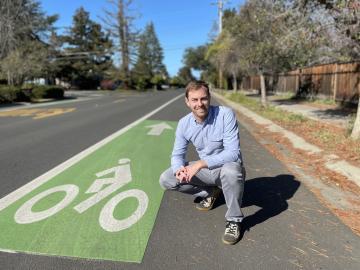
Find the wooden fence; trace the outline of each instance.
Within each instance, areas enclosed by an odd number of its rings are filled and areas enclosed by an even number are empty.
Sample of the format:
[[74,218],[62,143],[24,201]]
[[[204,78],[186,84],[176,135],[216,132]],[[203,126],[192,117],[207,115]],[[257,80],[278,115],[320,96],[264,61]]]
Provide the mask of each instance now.
[[[274,76],[266,76],[266,86],[270,91],[279,92],[290,92],[305,96],[320,96],[338,101],[357,102],[360,89],[360,62],[353,62],[349,63],[338,63],[314,66],[295,70],[290,72],[278,74]],[[254,89],[260,90],[260,77],[258,76],[245,77],[242,83],[242,88],[247,90]]]

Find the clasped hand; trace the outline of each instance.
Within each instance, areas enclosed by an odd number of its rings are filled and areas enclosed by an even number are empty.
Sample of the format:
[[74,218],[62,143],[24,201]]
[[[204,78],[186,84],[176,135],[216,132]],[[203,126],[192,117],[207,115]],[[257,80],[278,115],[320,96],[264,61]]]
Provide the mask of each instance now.
[[199,172],[200,169],[206,167],[206,163],[205,163],[201,160],[200,160],[196,162],[184,167],[185,166],[180,167],[180,168],[175,174],[176,177],[179,182],[182,183],[184,182],[189,183],[194,175]]

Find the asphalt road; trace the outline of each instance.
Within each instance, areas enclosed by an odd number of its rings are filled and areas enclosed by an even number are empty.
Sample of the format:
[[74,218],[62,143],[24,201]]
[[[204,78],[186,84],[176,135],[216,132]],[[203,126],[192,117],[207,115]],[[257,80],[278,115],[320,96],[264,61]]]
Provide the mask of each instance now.
[[[196,210],[192,198],[175,192],[165,192],[151,237],[141,264],[34,255],[17,253],[0,252],[0,269],[107,269],[283,269],[360,269],[360,240],[326,208],[320,203],[316,197],[277,160],[268,152],[240,125],[241,146],[247,171],[247,178],[243,206],[246,217],[243,223],[242,240],[235,246],[226,246],[220,241],[224,230],[224,216],[226,209],[223,198],[217,202],[215,209],[204,213]],[[112,94],[91,97],[87,100],[69,103],[54,104],[45,108],[75,108],[75,110],[60,115],[37,120],[30,117],[0,117],[0,199],[4,196],[97,142],[160,106],[181,93],[178,91],[161,91],[161,92],[132,95]],[[188,112],[181,99],[155,114],[149,119],[158,120],[177,121],[180,117]],[[195,153],[191,152],[187,158],[196,159]]]

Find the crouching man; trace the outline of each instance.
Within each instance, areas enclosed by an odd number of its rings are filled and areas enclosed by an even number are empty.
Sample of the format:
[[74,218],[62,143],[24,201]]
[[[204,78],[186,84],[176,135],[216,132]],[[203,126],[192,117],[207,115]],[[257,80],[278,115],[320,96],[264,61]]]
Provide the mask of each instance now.
[[[189,194],[202,199],[196,206],[197,209],[205,211],[211,210],[215,201],[219,196],[222,190],[226,202],[227,210],[225,217],[226,221],[226,225],[225,232],[222,239],[225,244],[234,244],[240,240],[240,226],[243,219],[243,214],[241,210],[242,197],[244,188],[245,174],[241,154],[239,140],[239,130],[234,112],[229,108],[222,106],[210,106],[210,94],[208,85],[200,81],[193,81],[186,86],[185,103],[192,112],[180,119],[178,125],[171,160],[171,167],[160,175],[160,185],[165,189],[178,191]],[[189,163],[185,160],[185,157],[189,143],[192,143],[195,147],[200,159]]]

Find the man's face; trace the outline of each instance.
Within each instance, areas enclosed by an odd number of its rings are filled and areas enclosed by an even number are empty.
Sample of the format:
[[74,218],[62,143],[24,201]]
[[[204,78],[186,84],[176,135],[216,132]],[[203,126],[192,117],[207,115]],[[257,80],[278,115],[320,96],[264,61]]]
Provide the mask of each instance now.
[[198,122],[203,122],[206,118],[207,117],[210,104],[210,96],[207,95],[207,93],[206,89],[202,88],[201,89],[195,90],[190,90],[188,93],[188,98],[185,97],[185,101],[187,106],[189,107],[193,114],[195,118]]

